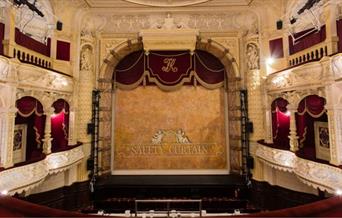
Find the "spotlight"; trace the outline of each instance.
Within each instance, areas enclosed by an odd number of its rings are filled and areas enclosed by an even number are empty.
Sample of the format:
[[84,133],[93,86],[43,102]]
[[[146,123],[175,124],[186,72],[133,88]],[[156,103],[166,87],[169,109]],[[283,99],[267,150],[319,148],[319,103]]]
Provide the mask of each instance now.
[[336,192],[336,196],[337,195],[341,196],[342,194],[342,190],[336,190],[335,194]]
[[266,59],[266,64],[268,65],[272,65],[274,63],[274,59],[271,57]]
[[7,195],[8,194],[8,190],[4,190],[0,192],[1,195]]
[[290,111],[287,110],[284,114],[284,115],[289,117],[291,115]]

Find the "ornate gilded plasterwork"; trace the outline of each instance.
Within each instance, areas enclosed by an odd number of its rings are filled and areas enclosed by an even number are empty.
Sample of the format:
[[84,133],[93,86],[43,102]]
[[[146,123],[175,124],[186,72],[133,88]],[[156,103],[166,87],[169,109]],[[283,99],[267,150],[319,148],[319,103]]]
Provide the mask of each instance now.
[[289,151],[270,148],[266,146],[261,145],[257,145],[256,155],[258,158],[260,160],[269,166],[276,169],[293,173],[304,183],[315,188],[319,188],[320,190],[329,192],[330,193],[337,193],[335,192],[342,189],[342,171],[340,168],[331,166],[326,164],[323,164],[304,159],[297,157],[294,153]]
[[296,157],[293,152],[282,150],[269,148],[269,147],[259,145],[256,151],[256,154],[258,158],[266,164],[270,166],[279,170],[285,171],[292,172],[295,163],[295,159]]
[[77,163],[83,159],[84,155],[83,151],[81,146],[80,146],[73,149],[67,151],[55,153],[53,153],[47,156],[46,160],[48,169],[49,169],[49,174],[57,173],[65,170],[71,167],[71,165],[77,164]]
[[11,195],[32,189],[40,184],[45,180],[48,175],[64,171],[74,166],[79,163],[82,159],[84,155],[82,149],[82,145],[73,149],[69,150],[63,152],[53,153],[47,156],[46,159],[33,163],[17,167],[6,170],[0,172],[0,192],[6,190]]
[[22,191],[26,191],[33,188],[41,183],[49,173],[45,160],[43,160],[35,163],[14,168],[0,172],[0,190],[2,191],[6,190],[10,194],[21,193]]
[[[230,13],[196,13],[186,14],[176,13],[172,14],[176,26],[194,29],[198,29],[203,32],[212,32],[235,31],[242,31],[250,33],[250,34],[258,32],[258,21],[256,16],[252,13],[248,13],[240,11],[230,11]],[[165,22],[165,17],[169,16],[164,13],[144,14],[140,13],[114,14],[110,13],[98,13],[94,12],[91,14],[86,15],[82,22],[82,32],[94,32],[98,31],[104,33],[135,33],[142,29],[148,29],[159,28],[163,26]]]
[[239,41],[238,37],[212,37],[212,41],[213,40],[219,43],[227,49],[228,49],[230,54],[235,58],[237,64],[238,63],[240,66],[240,56],[239,45]]
[[287,70],[269,75],[266,80],[266,83],[268,92],[279,92],[296,89],[302,89],[303,86],[307,89],[319,87],[332,82],[342,77],[342,68],[341,59],[342,57],[340,53],[336,55],[331,57],[324,58],[317,62],[313,62],[309,63]]
[[331,193],[335,193],[339,190],[342,190],[342,170],[336,167],[331,166],[310,161],[296,157],[296,163],[294,167],[294,172],[299,178],[302,181],[306,184],[324,191],[327,191]]
[[72,78],[49,70],[38,67],[25,64],[19,63],[15,60],[2,57],[0,59],[0,69],[3,71],[0,71],[0,81],[16,83],[18,87],[23,87],[31,88],[33,87],[48,91],[52,91],[70,93],[73,91],[73,82]]

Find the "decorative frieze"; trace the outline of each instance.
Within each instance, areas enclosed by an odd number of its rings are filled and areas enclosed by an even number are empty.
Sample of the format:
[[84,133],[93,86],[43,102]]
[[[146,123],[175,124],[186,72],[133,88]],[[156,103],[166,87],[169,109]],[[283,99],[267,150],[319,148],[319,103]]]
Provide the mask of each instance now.
[[9,194],[12,195],[16,193],[20,193],[26,191],[35,187],[44,181],[45,177],[47,177],[49,170],[45,160],[41,160],[41,161],[19,167],[12,168],[4,171],[0,172],[0,191],[8,191]]
[[296,162],[294,168],[294,172],[299,178],[302,182],[315,188],[319,188],[320,190],[325,191],[332,193],[335,193],[342,190],[342,169],[324,164],[322,164],[296,157]]
[[280,170],[289,172],[293,172],[293,168],[295,164],[295,158],[296,158],[295,154],[289,151],[276,149],[271,148],[266,146],[258,145],[258,147],[256,151],[256,156],[263,162],[273,168]]
[[49,170],[49,174],[57,173],[63,171],[72,167],[72,165],[76,164],[83,159],[84,155],[82,148],[82,146],[79,146],[73,149],[48,155],[46,159],[48,168]]
[[282,71],[268,76],[266,80],[267,90],[269,92],[278,92],[291,90],[296,89],[302,89],[304,86],[306,89],[320,87],[333,82],[335,80],[339,80],[342,76],[342,65],[341,63],[342,57],[341,53],[336,55],[331,57],[326,57],[317,62],[312,62],[305,64],[301,65],[297,67]]
[[48,175],[64,171],[70,168],[79,163],[83,159],[84,155],[82,149],[82,145],[77,147],[69,150],[48,155],[45,159],[37,162],[13,168],[6,170],[0,172],[0,191],[7,191],[11,195],[25,191],[27,191],[37,186],[41,183],[46,179]]
[[16,60],[9,59],[4,57],[0,57],[0,81],[6,82],[15,83],[17,87],[28,88],[26,89],[38,88],[42,90],[59,92],[64,93],[71,93],[73,90],[73,80],[72,78],[49,70],[34,66],[26,64],[21,63]]
[[289,151],[271,148],[266,146],[261,145],[257,145],[256,155],[259,160],[271,167],[276,169],[293,173],[304,183],[315,188],[319,188],[320,190],[329,192],[330,193],[335,193],[342,190],[342,169],[332,166],[304,159],[298,157],[293,153]]

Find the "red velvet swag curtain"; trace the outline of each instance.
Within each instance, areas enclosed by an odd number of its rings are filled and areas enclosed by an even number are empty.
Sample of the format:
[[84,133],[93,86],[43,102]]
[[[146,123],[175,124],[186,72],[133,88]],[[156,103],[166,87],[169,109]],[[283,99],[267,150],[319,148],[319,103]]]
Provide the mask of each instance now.
[[224,74],[225,72],[224,67],[220,61],[210,53],[198,50],[194,55],[194,69],[198,77],[200,82],[203,81],[202,83],[215,84],[217,84],[223,81],[224,81]]
[[211,89],[219,87],[223,85],[225,71],[224,67],[216,57],[207,52],[196,50],[192,56],[189,51],[152,51],[147,55],[142,51],[133,52],[121,60],[115,69],[114,78],[120,88],[131,89],[143,84],[150,85],[156,85],[162,88],[171,90],[184,84],[192,84],[195,80],[199,82],[199,84]]
[[315,155],[314,126],[314,122],[319,121],[327,122],[327,117],[326,110],[324,106],[326,102],[324,98],[316,95],[311,95],[306,97],[300,102],[298,107],[298,111],[296,115],[296,119],[297,133],[299,137],[299,146],[301,151],[303,155],[311,159],[315,159]]
[[62,150],[68,146],[68,140],[69,118],[69,105],[66,101],[62,99],[58,99],[58,100],[54,102],[52,106],[54,107],[54,115],[51,116],[51,126],[52,148],[52,152],[56,152],[57,151]]
[[142,80],[144,73],[144,68],[145,60],[144,51],[138,51],[130,54],[121,60],[117,66],[114,75],[114,81],[116,81],[122,84],[127,85],[138,83],[140,84]]
[[272,126],[273,138],[274,146],[281,149],[289,149],[289,137],[288,139],[289,133],[290,118],[287,112],[286,114],[287,110],[288,101],[282,98],[278,98],[273,101],[271,106],[272,118]]
[[35,51],[48,57],[50,57],[51,44],[51,40],[49,37],[46,45],[28,36],[21,32],[20,31],[18,28],[15,28],[15,41],[17,44],[27,48],[31,50]]
[[27,135],[26,142],[27,140],[26,151],[26,156],[27,160],[36,158],[41,156],[42,152],[42,147],[43,143],[42,140],[44,136],[45,122],[46,117],[43,113],[43,107],[41,103],[36,99],[32,97],[27,96],[17,100],[16,105],[17,109],[18,109],[15,121],[15,124],[25,124],[27,127]]

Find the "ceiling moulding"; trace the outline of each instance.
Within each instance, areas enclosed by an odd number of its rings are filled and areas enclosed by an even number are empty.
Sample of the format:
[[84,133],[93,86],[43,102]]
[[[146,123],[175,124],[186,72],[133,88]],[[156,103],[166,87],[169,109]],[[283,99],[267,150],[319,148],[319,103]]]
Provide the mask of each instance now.
[[133,3],[147,6],[162,7],[173,7],[186,6],[198,4],[203,3],[208,1],[210,0],[125,0],[125,1]]
[[142,7],[146,6],[155,7],[166,7],[170,8],[173,7],[196,6],[204,6],[208,7],[213,6],[213,7],[222,6],[248,6],[255,0],[85,0],[88,6],[92,8],[111,8],[139,6]]
[[139,32],[139,34],[142,38],[143,43],[145,51],[156,50],[187,50],[194,51],[196,47],[196,41],[199,34],[199,30],[195,29],[185,28],[181,25],[175,24],[174,19],[168,15],[165,19],[163,25],[159,26],[154,29],[144,29]]

